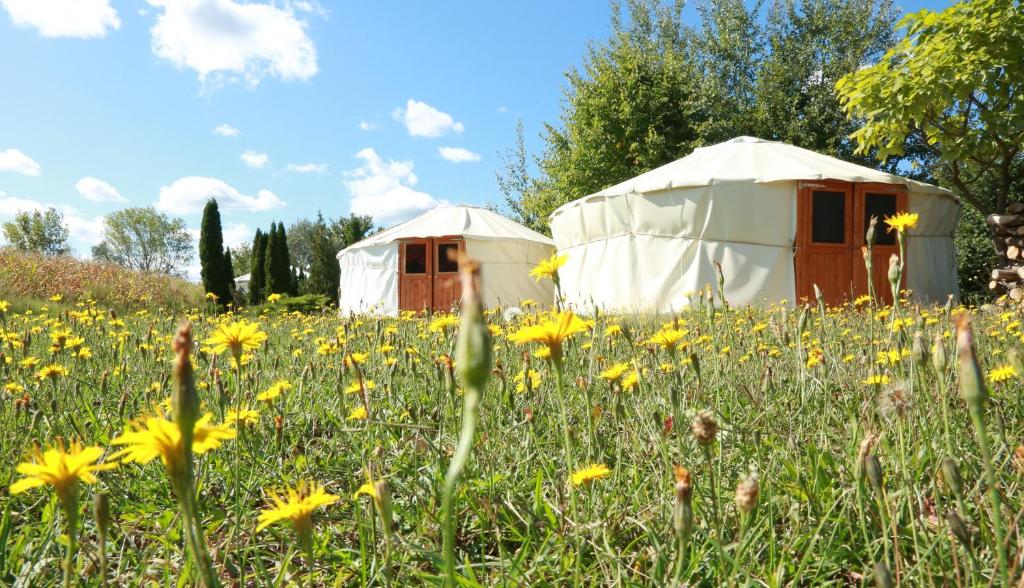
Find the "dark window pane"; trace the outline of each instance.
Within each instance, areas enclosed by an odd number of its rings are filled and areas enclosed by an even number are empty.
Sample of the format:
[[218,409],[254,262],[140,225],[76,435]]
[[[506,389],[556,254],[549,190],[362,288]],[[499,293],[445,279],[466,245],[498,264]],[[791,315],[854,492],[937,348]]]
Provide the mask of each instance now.
[[865,235],[869,224],[871,216],[876,216],[878,220],[875,232],[875,244],[880,245],[896,245],[896,233],[888,231],[883,219],[896,215],[897,209],[897,196],[892,194],[868,193],[865,195],[864,226]]
[[405,244],[405,274],[426,274],[427,248],[426,244],[418,243]]
[[845,216],[845,193],[830,191],[814,191],[812,199],[812,241],[816,243],[844,243],[846,223]]
[[452,273],[458,271],[458,264],[457,259],[458,247],[458,243],[443,243],[438,245],[437,250],[437,268],[438,273]]

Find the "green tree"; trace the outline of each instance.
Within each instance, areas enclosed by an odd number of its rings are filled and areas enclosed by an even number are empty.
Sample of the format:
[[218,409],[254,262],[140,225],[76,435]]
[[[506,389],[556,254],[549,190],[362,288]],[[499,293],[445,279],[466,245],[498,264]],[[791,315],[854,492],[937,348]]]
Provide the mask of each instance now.
[[43,254],[49,256],[68,255],[71,251],[69,240],[69,231],[64,222],[62,213],[51,207],[43,211],[38,210],[18,212],[12,220],[3,224],[3,233],[9,247],[19,251]]
[[206,292],[216,295],[221,304],[225,304],[231,300],[231,291],[229,283],[233,278],[228,270],[224,248],[221,219],[217,202],[211,198],[205,206],[201,223],[199,246],[199,256],[201,267],[201,277],[203,286]]
[[230,248],[225,248],[224,255],[224,261],[225,275],[228,276],[228,282],[229,301],[237,303],[238,302],[237,298],[236,285],[234,279],[235,275],[234,271],[232,254]]
[[318,214],[317,220],[312,224],[313,228],[310,244],[312,256],[309,275],[304,284],[304,292],[327,296],[329,300],[337,301],[340,276],[340,268],[336,256],[340,249],[331,237],[329,228],[322,215]]
[[290,267],[285,230],[283,223],[272,223],[265,247],[266,253],[264,264],[265,272],[265,294],[287,294],[291,283]]
[[983,214],[1004,212],[1014,185],[1024,173],[1021,155],[1024,142],[1024,12],[1017,0],[966,0],[938,13],[926,10],[906,15],[900,24],[906,34],[877,64],[852,72],[838,81],[837,88],[843,105],[850,117],[864,124],[852,134],[860,151],[876,148],[881,155],[902,153],[909,139],[935,160],[935,175],[947,182],[959,196]]
[[249,294],[249,303],[253,305],[262,303],[265,297],[264,288],[266,277],[265,271],[266,261],[266,251],[268,236],[258,228],[253,239],[250,271]]
[[234,270],[232,278],[236,278],[250,272],[252,260],[252,248],[250,244],[239,244],[230,248]]
[[139,271],[163,273],[173,275],[184,275],[184,268],[193,258],[192,238],[187,229],[183,219],[170,217],[157,211],[152,207],[122,209],[104,217],[103,241],[92,249],[93,257]]
[[313,256],[312,249],[313,236],[319,221],[323,221],[332,244],[339,250],[366,237],[372,231],[373,222],[371,217],[351,215],[334,219],[325,219],[318,213],[318,219],[312,220],[304,218],[296,221],[289,226],[287,232],[287,239],[289,254],[292,265],[298,268],[307,268],[311,266]]

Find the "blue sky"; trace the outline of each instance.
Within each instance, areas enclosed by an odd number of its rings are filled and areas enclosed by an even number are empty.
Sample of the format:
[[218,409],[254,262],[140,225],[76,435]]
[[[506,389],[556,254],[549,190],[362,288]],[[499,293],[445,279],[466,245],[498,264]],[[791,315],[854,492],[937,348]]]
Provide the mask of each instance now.
[[[0,222],[22,208],[53,205],[65,211],[76,251],[83,256],[101,238],[102,215],[122,207],[154,205],[198,228],[202,203],[211,195],[221,203],[227,242],[249,241],[254,228],[324,212],[328,217],[366,212],[385,225],[442,202],[482,204],[501,200],[493,175],[501,166],[499,155],[513,144],[516,120],[524,122],[529,149],[539,151],[542,123],[557,121],[565,71],[582,60],[587,41],[608,35],[609,5],[602,0],[445,1],[377,0],[371,2],[198,0],[0,0],[0,181]],[[943,8],[948,1],[903,0],[902,9]]]

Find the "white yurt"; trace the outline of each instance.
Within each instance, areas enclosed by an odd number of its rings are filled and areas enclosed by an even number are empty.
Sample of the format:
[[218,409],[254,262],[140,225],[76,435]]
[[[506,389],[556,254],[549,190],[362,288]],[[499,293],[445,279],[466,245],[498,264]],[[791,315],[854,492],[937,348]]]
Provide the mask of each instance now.
[[551,280],[537,281],[528,274],[538,262],[551,256],[554,248],[551,239],[484,208],[460,205],[438,207],[418,217],[373,235],[340,251],[337,256],[340,266],[339,308],[342,312],[395,314],[400,310],[451,310],[458,302],[462,293],[454,253],[462,251],[482,263],[484,303],[490,307],[514,305],[529,299],[547,307],[554,298]]
[[960,203],[948,190],[854,164],[783,143],[742,137],[699,149],[681,159],[555,209],[549,219],[558,252],[569,257],[559,276],[565,301],[578,308],[596,307],[610,311],[671,310],[688,304],[687,295],[707,286],[717,289],[717,261],[725,277],[725,297],[733,305],[812,299],[817,284],[829,304],[837,304],[867,292],[867,276],[862,249],[870,217],[879,218],[872,258],[876,291],[891,300],[887,272],[890,255],[898,250],[895,233],[888,232],[882,219],[904,211],[920,214],[917,226],[908,232],[904,285],[916,300],[941,302],[958,292],[953,236],[958,222]]

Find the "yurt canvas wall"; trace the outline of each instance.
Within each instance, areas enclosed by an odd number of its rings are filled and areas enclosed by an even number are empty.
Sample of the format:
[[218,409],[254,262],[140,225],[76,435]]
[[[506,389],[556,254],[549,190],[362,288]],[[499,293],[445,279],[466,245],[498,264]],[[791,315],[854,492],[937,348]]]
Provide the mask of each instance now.
[[[906,285],[918,300],[943,301],[948,294],[958,295],[953,240],[960,204],[945,190],[865,168],[788,145],[749,138],[742,138],[696,151],[688,157],[557,209],[549,218],[558,251],[569,259],[560,272],[562,289],[568,303],[581,308],[596,307],[611,311],[671,310],[687,304],[686,294],[717,284],[716,261],[724,270],[726,299],[733,304],[786,301],[791,303],[806,295],[810,282],[798,283],[800,264],[796,258],[803,236],[810,231],[809,208],[799,206],[801,202],[819,199],[816,192],[843,193],[845,231],[841,248],[849,276],[841,275],[826,256],[813,280],[823,283],[833,278],[834,288],[853,286],[855,263],[862,263],[856,241],[863,215],[853,205],[878,191],[921,216],[908,241]],[[882,245],[877,249],[887,259],[888,249]]]

